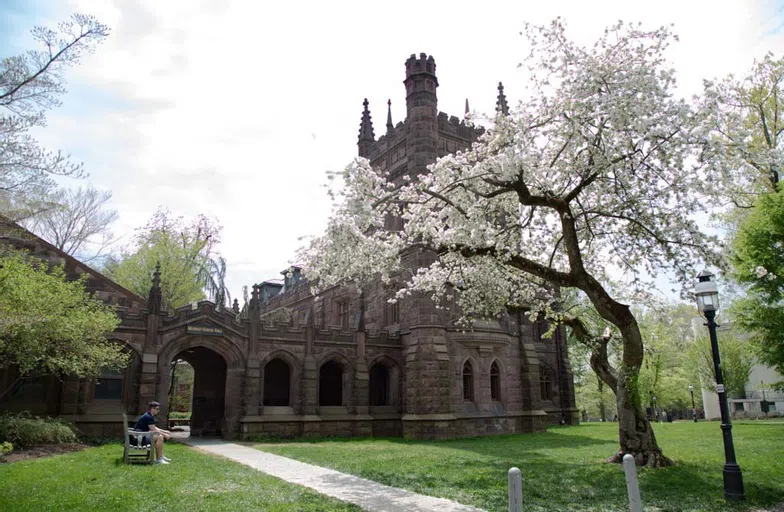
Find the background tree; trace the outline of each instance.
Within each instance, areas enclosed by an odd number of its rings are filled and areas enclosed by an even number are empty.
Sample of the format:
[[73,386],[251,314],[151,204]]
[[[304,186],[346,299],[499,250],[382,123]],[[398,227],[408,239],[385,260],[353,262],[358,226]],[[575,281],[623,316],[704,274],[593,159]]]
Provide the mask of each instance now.
[[749,73],[741,79],[730,76],[720,81],[706,81],[703,102],[708,121],[704,126],[708,133],[702,158],[712,163],[719,172],[714,176],[723,184],[719,190],[732,204],[742,209],[753,207],[760,194],[775,193],[780,180],[784,155],[782,151],[782,134],[784,127],[784,58],[775,59],[772,54],[768,54],[760,61],[755,61]]
[[[740,224],[733,240],[732,277],[747,287],[745,296],[735,300],[731,308],[734,321],[750,335],[750,340],[757,349],[757,354],[761,361],[776,368],[780,374],[784,374],[784,274],[784,190],[759,197],[756,205]],[[776,387],[784,389],[784,382],[779,382]]]
[[781,334],[784,326],[781,304],[781,281],[778,277],[784,265],[782,249],[784,228],[781,189],[781,173],[784,166],[784,89],[784,59],[769,54],[759,61],[755,61],[749,73],[740,79],[730,76],[721,81],[707,82],[704,100],[709,121],[705,126],[708,136],[702,158],[718,171],[712,177],[722,184],[715,191],[734,207],[724,217],[731,249],[730,277],[741,285],[741,296],[732,302],[732,315],[739,326],[751,334],[752,345],[756,347],[760,360],[777,368],[780,373],[784,370],[784,339]]
[[[729,396],[745,398],[745,386],[749,379],[754,361],[753,353],[749,348],[748,343],[733,326],[726,328],[722,328],[719,333],[720,339],[719,347],[724,385]],[[715,375],[710,341],[704,329],[699,329],[695,341],[688,352],[688,360],[697,371],[703,386],[715,393],[716,389]]]
[[169,401],[171,412],[190,413],[193,396],[193,389],[195,374],[194,368],[186,361],[182,360],[176,360],[172,362],[172,368],[170,380]]
[[[664,301],[651,301],[641,307],[637,307],[635,312],[645,344],[645,353],[640,373],[639,388],[641,396],[651,407],[655,406],[664,410],[692,408],[688,384],[699,384],[698,376],[688,358],[689,349],[694,345],[694,334],[691,327],[692,320],[698,315],[694,305]],[[652,397],[657,397],[655,405]]]
[[[49,268],[47,263],[26,256],[20,253],[3,253],[0,257],[0,365],[7,371],[14,367],[18,372],[18,380],[48,374],[88,377],[99,375],[103,369],[119,369],[127,364],[128,356],[119,345],[106,340],[105,335],[115,329],[119,321],[112,308],[85,292],[85,279],[67,281],[64,269],[60,266]],[[8,389],[0,390],[0,399],[11,389],[13,385]]]
[[[657,408],[666,410],[690,408],[691,404],[688,384],[699,384],[699,376],[689,355],[694,343],[694,334],[691,324],[696,315],[696,308],[689,304],[671,302],[646,294],[637,297],[637,301],[646,300],[634,304],[632,310],[637,319],[644,344],[644,354],[638,381],[638,388],[641,402],[652,408],[655,395]],[[575,389],[578,405],[595,415],[598,407],[599,418],[606,419],[612,416],[612,411],[602,416],[602,409],[611,410],[605,402],[608,395],[601,380],[597,380],[590,367],[591,349],[577,340],[572,332],[570,338],[570,361],[575,378]],[[567,314],[578,318],[589,327],[589,332],[600,332],[612,326],[602,319],[584,296],[577,301],[566,297],[564,306]],[[607,342],[608,359],[613,366],[618,365],[618,355],[622,352],[616,337]]]
[[150,290],[151,277],[156,265],[160,262],[161,276],[162,304],[165,309],[170,310],[208,297],[222,308],[230,296],[225,284],[226,263],[217,250],[222,227],[214,220],[202,215],[188,222],[182,217],[175,217],[166,209],[158,209],[146,226],[138,230],[131,245],[121,252],[119,256],[109,261],[106,266],[106,275],[128,289],[145,297]]
[[54,203],[53,207],[37,214],[25,223],[31,230],[61,250],[86,262],[101,258],[103,251],[115,240],[109,228],[118,218],[117,211],[106,206],[113,194],[109,191],[102,191],[90,186],[72,189],[62,188],[50,195],[48,199]]
[[93,50],[95,46],[108,36],[109,29],[90,16],[75,14],[70,20],[59,24],[56,31],[43,27],[33,28],[32,35],[41,48],[0,60],[0,213],[13,220],[20,220],[51,206],[52,202],[47,196],[55,186],[51,176],[83,176],[82,165],[73,163],[64,154],[43,149],[30,133],[31,128],[46,126],[45,112],[60,104],[59,97],[65,93],[65,70],[78,62],[82,55]]
[[[464,321],[498,315],[506,306],[529,307],[563,319],[575,332],[575,336],[592,347],[595,370],[617,396],[620,452],[610,459],[619,462],[623,453],[634,454],[639,464],[667,465],[644,413],[637,384],[645,350],[639,326],[631,308],[608,293],[608,271],[616,269],[626,274],[632,290],[646,287],[640,269],[653,275],[670,268],[681,282],[691,287],[697,260],[716,261],[710,250],[716,242],[702,233],[690,216],[703,208],[701,164],[695,157],[694,135],[699,118],[688,104],[673,97],[674,72],[665,65],[664,52],[673,37],[667,28],[649,31],[618,23],[591,47],[580,47],[568,39],[558,19],[549,26],[526,28],[532,52],[528,62],[532,96],[507,116],[497,116],[493,127],[468,151],[442,157],[415,180],[401,184],[391,183],[383,171],[373,169],[365,159],[356,159],[342,174],[343,186],[325,234],[300,255],[309,276],[322,288],[354,279],[363,282],[378,276],[387,283],[395,274],[414,270],[404,268],[402,254],[413,247],[433,252],[433,264],[416,270],[397,296],[420,292],[433,297],[441,308],[456,302]],[[620,365],[612,366],[605,347],[612,337],[590,332],[577,318],[566,318],[553,308],[555,288],[581,290],[604,320],[614,326],[621,343]],[[402,214],[403,230],[386,231],[385,216]]]
[[[593,367],[596,362],[591,345],[577,339],[574,329],[569,329],[568,334],[568,348],[571,366],[573,373],[576,403],[579,408],[585,411],[590,418],[597,418],[603,421],[608,421],[617,415],[614,392],[599,378]],[[561,295],[562,305],[566,314],[573,318],[579,318],[582,325],[586,327],[589,332],[604,332],[611,326],[602,319],[585,295],[572,290],[567,290]],[[621,351],[617,337],[609,340],[606,348],[608,361],[614,366],[618,364],[618,355]]]

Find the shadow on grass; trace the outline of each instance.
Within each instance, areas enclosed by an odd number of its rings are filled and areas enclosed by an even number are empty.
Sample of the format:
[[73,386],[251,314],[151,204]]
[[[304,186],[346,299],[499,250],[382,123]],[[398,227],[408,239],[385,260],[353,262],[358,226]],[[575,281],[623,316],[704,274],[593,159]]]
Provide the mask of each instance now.
[[[326,438],[271,442],[266,447],[272,452],[417,492],[451,499],[490,510],[500,510],[506,507],[506,473],[511,466],[519,467],[523,474],[524,499],[533,510],[627,510],[625,480],[621,465],[603,462],[618,448],[617,430],[604,424],[553,428],[541,433],[493,436],[445,441],[409,441],[398,438]],[[781,483],[770,478],[776,464],[764,463],[745,472],[747,501],[742,504],[728,504],[723,500],[722,464],[712,460],[714,439],[707,443],[703,430],[662,428],[671,443],[680,447],[683,460],[671,468],[638,470],[644,507],[658,510],[691,511],[749,510],[781,501]],[[769,434],[768,424],[744,424],[744,428],[764,433],[759,436],[749,436],[749,443],[768,442]]]
[[[580,447],[596,445],[617,445],[617,440],[598,439],[593,437],[570,434],[566,435],[559,432],[560,428],[545,432],[472,437],[448,440],[409,440],[399,437],[318,437],[296,438],[251,437],[244,443],[272,445],[312,444],[334,443],[338,444],[353,445],[371,442],[375,443],[382,442],[412,446],[440,446],[453,448],[462,446],[471,448],[480,447],[481,451],[490,450],[506,441],[516,441],[525,446],[536,447],[537,444],[545,444],[551,448],[559,448]],[[608,453],[608,457],[614,453]]]

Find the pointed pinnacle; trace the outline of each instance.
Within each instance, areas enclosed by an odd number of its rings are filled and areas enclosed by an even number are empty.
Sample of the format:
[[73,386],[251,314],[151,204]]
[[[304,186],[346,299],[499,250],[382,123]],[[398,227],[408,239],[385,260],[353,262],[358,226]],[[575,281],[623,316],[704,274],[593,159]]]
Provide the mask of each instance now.
[[375,141],[374,131],[373,129],[371,117],[369,109],[369,103],[366,97],[363,103],[364,108],[361,121],[359,133],[359,142],[366,141]]
[[470,110],[469,106],[469,102],[468,98],[466,98],[465,103],[465,115],[469,114]]
[[394,126],[392,121],[391,110],[391,99],[388,99],[388,113],[386,125],[387,131],[388,134],[393,132],[394,130]]
[[502,82],[499,82],[498,87],[498,91],[499,91],[497,99],[496,108],[497,113],[501,113],[503,115],[508,115],[509,111],[506,97],[504,92],[504,88]]

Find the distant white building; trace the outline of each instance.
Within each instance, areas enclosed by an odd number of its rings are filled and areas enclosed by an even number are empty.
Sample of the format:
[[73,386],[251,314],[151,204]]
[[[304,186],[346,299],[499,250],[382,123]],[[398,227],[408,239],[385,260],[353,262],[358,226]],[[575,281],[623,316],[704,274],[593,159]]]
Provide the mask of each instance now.
[[[753,366],[747,383],[744,388],[745,398],[731,398],[727,400],[732,417],[745,416],[758,416],[765,412],[770,413],[784,414],[784,393],[773,390],[771,385],[777,382],[784,381],[784,377],[774,369],[763,364],[758,363]],[[711,390],[701,386],[704,411],[707,420],[720,420],[720,412],[718,395]],[[692,328],[695,334],[695,340],[699,329],[705,329],[702,317],[696,317],[692,322]],[[767,404],[767,411],[763,411],[763,401]]]
[[[740,416],[757,416],[763,413],[763,401],[767,402],[768,413],[784,414],[784,393],[775,391],[771,387],[772,383],[784,380],[784,378],[773,369],[765,365],[755,364],[752,369],[749,379],[745,386],[745,398],[728,400],[729,409],[733,417]],[[720,413],[717,394],[710,390],[702,388],[702,394],[706,419],[720,419]]]

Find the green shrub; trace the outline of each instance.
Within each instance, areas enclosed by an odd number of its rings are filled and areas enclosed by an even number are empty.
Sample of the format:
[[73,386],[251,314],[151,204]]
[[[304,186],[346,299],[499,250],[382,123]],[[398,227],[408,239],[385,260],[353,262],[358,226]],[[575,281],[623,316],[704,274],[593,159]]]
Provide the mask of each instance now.
[[170,411],[168,418],[177,420],[178,419],[190,419],[191,417],[191,412],[189,411],[184,412],[176,411],[172,411],[171,413]]
[[4,442],[0,443],[0,458],[2,458],[13,451],[13,447],[12,443],[8,442]]
[[17,415],[7,414],[0,415],[0,443],[7,442],[11,443],[17,448],[26,448],[38,444],[49,444],[74,443],[78,441],[75,427],[64,422],[54,419],[44,419],[36,417],[31,417],[29,413],[22,413]]

